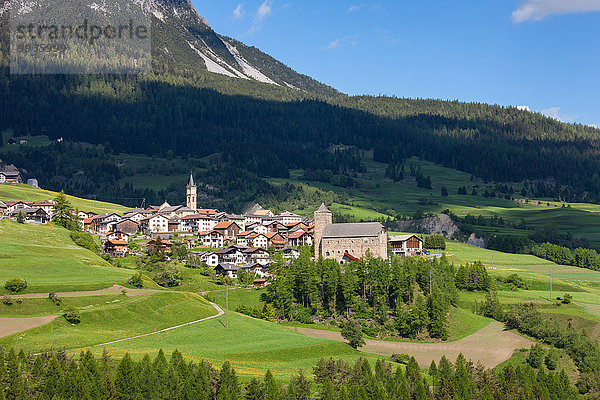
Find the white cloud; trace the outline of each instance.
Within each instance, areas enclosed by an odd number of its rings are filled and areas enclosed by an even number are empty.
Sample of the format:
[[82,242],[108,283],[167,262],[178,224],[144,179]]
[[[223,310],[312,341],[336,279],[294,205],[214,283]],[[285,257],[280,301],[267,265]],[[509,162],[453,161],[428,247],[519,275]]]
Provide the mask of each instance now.
[[270,0],[265,0],[259,7],[257,11],[255,21],[257,22],[261,22],[272,13],[272,1]]
[[245,4],[241,3],[233,10],[233,12],[234,18],[238,20],[243,19],[244,15],[243,6]]
[[550,15],[563,15],[577,13],[600,11],[600,1],[596,0],[525,0],[512,12],[512,18],[513,22],[518,23],[529,21],[538,21]]
[[576,115],[567,114],[562,112],[560,107],[552,107],[547,109],[541,110],[541,113],[546,116],[554,119],[561,122],[572,123],[576,122],[580,116]]
[[348,10],[348,12],[354,12],[360,10],[362,7],[362,5],[351,5]]
[[326,48],[327,49],[332,50],[330,49],[335,49],[339,46],[340,42],[340,40],[341,39],[337,38],[329,44]]
[[525,105],[520,105],[522,106],[516,106],[517,109],[523,111],[527,111],[531,112],[531,111],[530,107]]

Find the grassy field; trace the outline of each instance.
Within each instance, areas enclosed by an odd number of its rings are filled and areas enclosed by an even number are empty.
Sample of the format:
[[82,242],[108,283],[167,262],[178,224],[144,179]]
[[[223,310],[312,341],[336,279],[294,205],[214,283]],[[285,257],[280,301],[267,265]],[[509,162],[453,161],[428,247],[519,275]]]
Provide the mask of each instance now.
[[219,367],[225,360],[229,360],[236,369],[237,373],[244,377],[262,376],[269,368],[278,379],[287,380],[300,369],[311,372],[318,359],[331,357],[352,361],[362,356],[373,361],[378,357],[356,351],[346,344],[324,339],[310,338],[283,326],[251,318],[235,313],[229,313],[229,331],[225,327],[226,323],[225,316],[198,324],[161,334],[92,349],[99,356],[105,347],[112,356],[121,356],[128,352],[135,358],[140,358],[147,353],[155,353],[161,348],[168,353],[176,349],[182,352],[185,358],[196,361],[207,360]]
[[[37,188],[23,184],[15,185],[0,185],[0,200],[5,201],[34,201],[34,202],[54,199],[58,193]],[[71,196],[67,196],[73,207],[78,210],[94,212],[100,214],[111,212],[122,213],[130,208],[115,204],[83,199]]]
[[111,266],[101,258],[93,253],[76,245],[71,239],[67,230],[49,225],[33,226],[0,219],[0,282],[2,286],[0,293],[4,293],[3,283],[7,280],[17,278],[26,279],[29,285],[24,293],[35,292],[40,292],[84,290],[92,290],[105,288],[117,284],[125,284],[128,279],[134,272],[127,269],[119,269]]
[[[74,349],[151,332],[214,315],[218,312],[202,297],[194,294],[165,292],[149,296],[109,298],[84,298],[80,301],[89,303],[80,308],[81,316],[81,322],[75,326],[61,317],[53,322],[53,339],[54,347],[68,349]],[[50,327],[46,325],[0,339],[0,345],[6,348],[11,347],[28,351],[35,351],[43,349],[49,349],[49,335]]]

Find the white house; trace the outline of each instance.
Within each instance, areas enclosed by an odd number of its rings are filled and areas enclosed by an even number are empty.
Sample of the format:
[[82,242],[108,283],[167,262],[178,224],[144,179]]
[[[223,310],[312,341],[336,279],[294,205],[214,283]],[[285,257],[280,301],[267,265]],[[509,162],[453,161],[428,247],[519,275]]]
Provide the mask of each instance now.
[[408,256],[410,257],[422,255],[423,251],[423,240],[419,237],[415,235],[397,235],[390,238],[391,245],[393,254],[401,256]]
[[302,222],[303,218],[303,217],[293,213],[292,212],[284,211],[284,212],[279,214],[278,217],[280,217],[280,221],[285,225],[292,223],[297,223]]
[[168,225],[169,219],[165,215],[158,214],[151,216],[141,220],[140,222],[142,230],[147,233],[168,233]]

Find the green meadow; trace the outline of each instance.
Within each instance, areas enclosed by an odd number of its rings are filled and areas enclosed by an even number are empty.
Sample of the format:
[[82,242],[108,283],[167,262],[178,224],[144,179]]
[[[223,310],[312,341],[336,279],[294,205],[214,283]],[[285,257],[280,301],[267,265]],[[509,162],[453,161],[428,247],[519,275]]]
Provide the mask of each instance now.
[[109,287],[115,284],[125,284],[127,280],[134,272],[130,270],[115,268],[97,255],[76,245],[71,239],[67,230],[49,225],[33,226],[0,219],[0,293],[5,293],[4,282],[11,279],[17,278],[26,279],[28,286],[24,293],[38,292],[94,290]]
[[[51,200],[55,198],[58,193],[33,187],[25,184],[5,185],[0,185],[0,200],[5,201],[30,201],[37,202],[45,200]],[[66,195],[74,208],[80,211],[93,212],[99,214],[111,212],[122,213],[130,208],[115,204],[91,200],[83,199],[77,197]]]

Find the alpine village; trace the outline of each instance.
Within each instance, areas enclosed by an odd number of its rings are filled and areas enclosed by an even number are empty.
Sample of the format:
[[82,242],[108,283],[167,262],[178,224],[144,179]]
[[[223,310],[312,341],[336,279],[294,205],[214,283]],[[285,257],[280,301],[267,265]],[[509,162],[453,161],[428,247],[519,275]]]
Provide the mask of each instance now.
[[[195,0],[0,0],[0,399],[394,400],[551,400],[600,399],[600,131],[589,111],[567,116],[567,104],[595,103],[583,86],[567,95],[565,85],[540,83],[551,71],[571,71],[573,80],[594,75],[578,56],[556,58],[554,44],[586,48],[574,36],[593,37],[600,9],[593,1],[513,0],[506,2],[451,2],[412,3],[384,1],[343,4],[270,0],[212,3]],[[254,46],[259,44],[296,66],[327,78],[350,93],[374,92],[383,78],[388,89],[414,98],[347,94],[301,73]],[[54,31],[56,20],[80,42],[72,48],[68,39],[39,47],[35,41]],[[417,94],[511,104],[510,90],[532,107],[419,98]],[[554,92],[573,101],[538,112]],[[327,32],[351,26],[353,34],[333,36],[329,45],[317,44]],[[496,21],[485,26],[465,22],[477,12]],[[216,21],[220,35],[198,11]],[[412,47],[427,42],[427,53]]]

